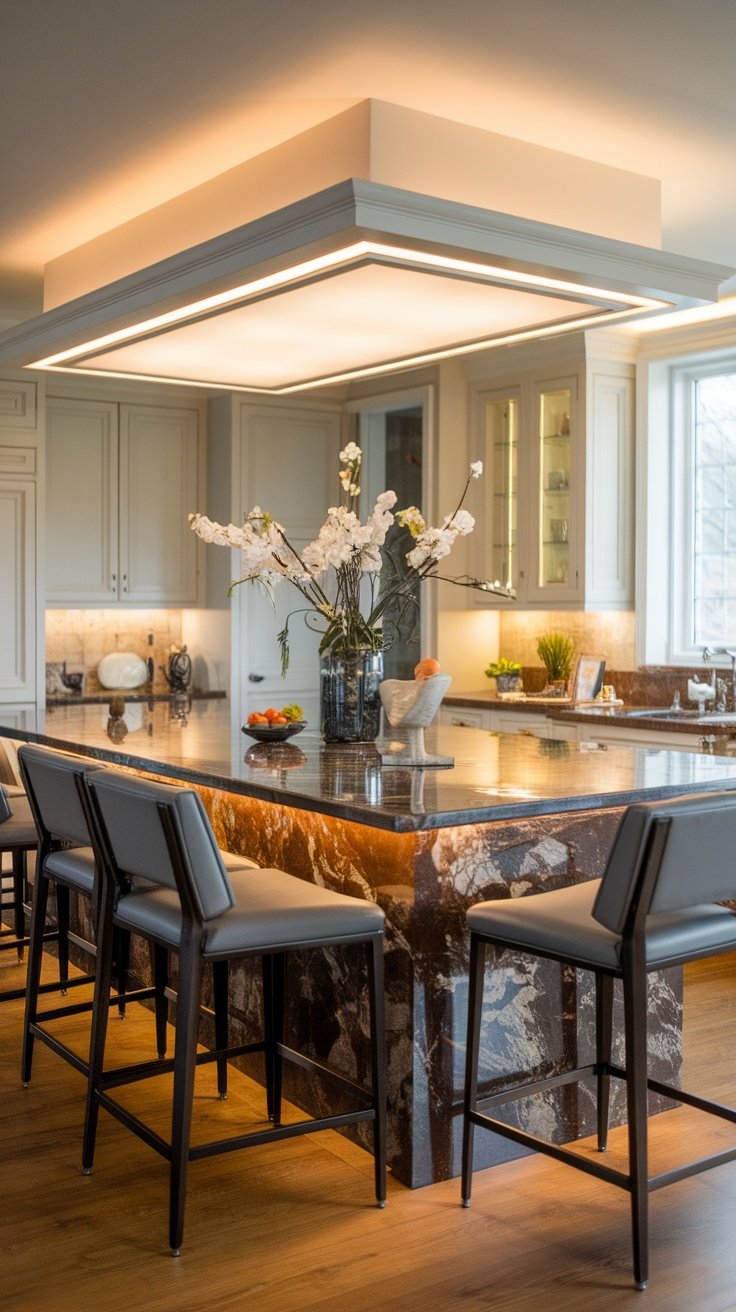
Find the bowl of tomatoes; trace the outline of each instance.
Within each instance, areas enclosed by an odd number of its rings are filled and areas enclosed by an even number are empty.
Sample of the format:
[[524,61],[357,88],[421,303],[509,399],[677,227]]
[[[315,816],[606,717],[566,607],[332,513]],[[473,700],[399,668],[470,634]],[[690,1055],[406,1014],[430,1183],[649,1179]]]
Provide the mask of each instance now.
[[270,707],[262,712],[254,711],[247,717],[247,721],[242,727],[242,732],[259,742],[282,742],[302,731],[306,726],[302,708],[294,703],[278,709]]

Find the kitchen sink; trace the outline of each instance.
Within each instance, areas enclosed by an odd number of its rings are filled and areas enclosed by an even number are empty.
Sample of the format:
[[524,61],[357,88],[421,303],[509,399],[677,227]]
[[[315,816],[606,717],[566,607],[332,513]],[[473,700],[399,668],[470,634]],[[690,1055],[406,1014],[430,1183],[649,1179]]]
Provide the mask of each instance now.
[[616,711],[616,718],[654,718],[691,719],[700,717],[697,709],[686,709],[674,710],[670,707],[663,708],[645,707],[637,707]]
[[665,719],[673,721],[694,720],[700,723],[715,723],[736,724],[736,713],[730,712],[707,711],[701,714],[697,708],[674,710],[670,707],[666,708],[638,707],[616,711],[616,718],[633,719],[645,718],[650,719]]

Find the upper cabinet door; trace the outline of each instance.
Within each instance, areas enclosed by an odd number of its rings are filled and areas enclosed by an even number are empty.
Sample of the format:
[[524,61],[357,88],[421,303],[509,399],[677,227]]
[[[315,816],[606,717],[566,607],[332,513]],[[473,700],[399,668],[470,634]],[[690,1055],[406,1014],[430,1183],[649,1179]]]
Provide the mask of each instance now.
[[47,531],[46,590],[48,604],[86,604],[109,605],[117,600],[119,577],[118,550],[118,406],[105,401],[49,398],[47,411],[46,522]]
[[199,595],[198,544],[188,525],[188,514],[198,508],[200,410],[197,406],[167,407],[119,404],[111,401],[50,398],[47,411],[47,601],[49,605],[107,606],[112,605],[197,605]]
[[527,596],[530,601],[544,601],[551,606],[560,601],[581,600],[579,562],[579,505],[584,496],[584,454],[580,446],[577,415],[577,379],[573,377],[533,385],[533,402],[535,449],[529,451],[535,491],[535,505],[531,523],[534,534],[533,556],[530,564],[532,572],[527,581]]
[[510,388],[497,391],[480,392],[478,399],[480,408],[479,421],[482,435],[485,478],[486,511],[480,531],[485,537],[482,577],[518,591],[520,583],[519,524],[519,450],[520,388]]
[[35,557],[36,522],[35,517],[35,483],[31,480],[14,480],[0,476],[0,593],[0,700],[9,702],[34,699],[36,686],[35,585],[36,576]]
[[131,405],[120,406],[120,600],[134,604],[196,605],[198,600],[197,539],[189,528],[188,515],[198,509],[198,411],[194,409]]
[[562,361],[564,372],[545,367],[472,384],[471,396],[473,420],[472,454],[485,460],[486,514],[471,542],[477,577],[514,587],[517,599],[511,602],[486,592],[473,593],[473,603],[480,606],[552,609],[630,609],[633,599],[633,543],[634,365],[627,360],[598,355],[586,341],[584,354]]

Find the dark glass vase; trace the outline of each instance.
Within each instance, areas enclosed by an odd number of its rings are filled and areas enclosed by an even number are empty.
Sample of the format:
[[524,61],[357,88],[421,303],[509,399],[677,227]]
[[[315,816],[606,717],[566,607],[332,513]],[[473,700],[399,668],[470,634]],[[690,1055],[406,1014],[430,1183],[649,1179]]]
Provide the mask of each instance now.
[[322,738],[328,743],[373,741],[378,734],[380,725],[380,703],[379,686],[383,678],[383,653],[363,648],[338,655],[323,655],[320,661],[320,722]]

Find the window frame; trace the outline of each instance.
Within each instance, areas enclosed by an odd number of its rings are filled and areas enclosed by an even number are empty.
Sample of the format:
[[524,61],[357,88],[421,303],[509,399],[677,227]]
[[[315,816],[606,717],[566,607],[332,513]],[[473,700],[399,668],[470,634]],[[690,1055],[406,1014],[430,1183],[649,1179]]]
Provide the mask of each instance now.
[[[643,343],[638,366],[638,463],[641,476],[637,488],[637,660],[640,665],[703,666],[703,646],[693,642],[693,569],[695,521],[695,444],[696,384],[700,379],[736,372],[736,348],[730,334],[729,349],[673,351],[673,342],[662,333],[662,338]],[[717,645],[732,645],[736,635],[723,634]]]

